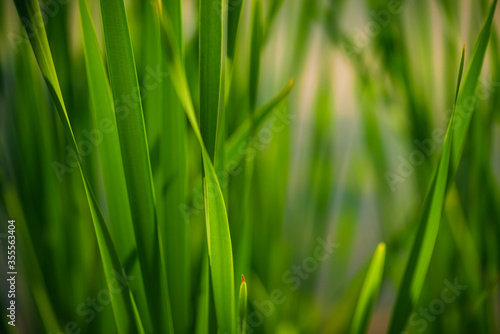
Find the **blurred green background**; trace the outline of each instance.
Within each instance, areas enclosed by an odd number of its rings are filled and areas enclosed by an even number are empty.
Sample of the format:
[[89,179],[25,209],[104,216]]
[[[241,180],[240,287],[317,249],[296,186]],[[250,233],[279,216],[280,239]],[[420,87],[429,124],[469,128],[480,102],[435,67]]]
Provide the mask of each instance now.
[[[356,1],[312,0],[227,0],[219,3],[224,10],[221,91],[216,129],[215,166],[223,192],[231,236],[236,299],[243,273],[248,287],[247,333],[345,333],[351,331],[354,311],[372,255],[380,242],[387,244],[383,277],[366,332],[386,333],[426,200],[441,154],[445,133],[454,105],[462,46],[467,68],[490,4],[487,0]],[[118,333],[92,218],[77,161],[13,1],[5,0],[0,3],[0,237],[2,333]],[[436,241],[423,286],[406,327],[407,333],[500,333],[500,99],[500,11],[496,9],[487,50],[477,84],[474,110],[456,176],[449,179]],[[196,136],[183,113],[170,114],[170,110],[182,110],[174,92],[175,80],[162,52],[157,2],[126,0],[125,4],[145,126],[158,224],[166,227],[164,249],[153,248],[165,256],[169,317],[162,306],[148,311],[156,334],[155,318],[170,318],[170,333],[216,333],[218,327],[208,263],[201,153]],[[40,0],[49,44],[70,123],[80,150],[86,176],[108,227],[124,272],[133,276],[131,288],[148,286],[154,278],[137,275],[140,254],[121,243],[122,222],[109,222],[124,207],[111,207],[103,182],[101,142],[117,130],[110,124],[94,124],[92,88],[85,57],[78,0]],[[179,16],[170,15],[173,24],[182,29],[179,51],[195,110],[206,142],[205,99],[199,93],[206,80],[201,74],[200,1],[182,0]],[[7,325],[7,219],[16,219],[17,307],[16,328]],[[108,59],[99,0],[86,0],[105,65]],[[245,123],[253,133],[228,161],[228,145]],[[443,290],[458,282],[465,286],[449,303]],[[117,118],[120,106],[137,103],[126,96],[113,96]],[[258,122],[258,112],[285,87],[285,91]],[[144,196],[128,190],[131,203]],[[140,314],[143,301],[135,294]],[[162,299],[162,292],[151,288]]]

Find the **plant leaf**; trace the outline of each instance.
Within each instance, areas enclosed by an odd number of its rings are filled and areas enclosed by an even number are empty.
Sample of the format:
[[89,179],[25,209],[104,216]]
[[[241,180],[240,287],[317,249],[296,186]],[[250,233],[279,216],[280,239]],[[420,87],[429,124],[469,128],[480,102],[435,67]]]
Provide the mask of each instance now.
[[[125,263],[130,254],[136,251],[136,243],[130,210],[128,204],[129,200],[126,186],[120,147],[111,93],[104,64],[101,55],[93,23],[85,0],[79,0],[78,3],[82,29],[83,45],[89,89],[93,106],[92,113],[95,129],[105,126],[107,130],[101,136],[98,149],[100,167],[110,220],[111,236],[117,246],[117,252],[121,263]],[[151,332],[151,321],[146,302],[142,274],[140,270],[135,270],[134,266],[133,273],[136,279],[130,283],[138,298],[139,306],[145,320],[147,330]]]
[[204,190],[206,225],[209,259],[211,269],[212,283],[217,320],[220,333],[233,333],[236,328],[235,319],[235,301],[233,259],[231,240],[226,209],[223,196],[213,164],[204,142],[197,120],[186,78],[179,56],[180,52],[176,50],[176,40],[172,33],[171,22],[167,13],[163,12],[162,19],[162,32],[168,65],[173,79],[174,86],[181,101],[188,119],[199,144],[202,154],[204,177]]
[[[82,166],[82,161],[66,111],[48,42],[39,6],[37,0],[15,0],[15,3],[20,19],[21,17],[26,30],[34,27],[38,27],[37,33],[31,36],[30,41],[32,48],[45,81],[59,116],[62,122],[66,135],[70,142],[71,148],[77,153],[80,172],[82,177],[93,221],[102,262],[106,278],[108,289],[112,289],[111,283],[115,280],[115,273],[122,273],[122,269],[115,249],[105,223]],[[127,333],[134,330],[135,326],[132,321],[134,318],[134,313],[127,285],[118,293],[110,294],[113,310],[118,331],[121,333]]]
[[[101,0],[101,10],[111,86],[115,104],[115,109],[118,131],[131,212],[136,239],[139,261],[144,278],[150,280],[144,282],[150,311],[155,310],[168,316],[152,316],[154,331],[167,332],[171,329],[169,310],[168,289],[165,283],[164,262],[158,252],[160,246],[158,233],[154,191],[147,139],[135,63],[126,14],[123,0]],[[158,297],[159,290],[166,294],[167,300]]]
[[[214,161],[219,110],[222,101],[223,101],[221,85],[223,72],[222,71],[223,45],[223,31],[222,27],[224,8],[226,5],[223,0],[200,0],[199,20],[200,76],[200,130],[208,153],[213,163]],[[221,8],[221,10],[216,10],[216,8]]]
[[383,276],[384,268],[386,247],[384,243],[380,243],[377,248],[370,263],[357,304],[352,323],[350,333],[357,333],[359,334],[366,333],[368,329],[372,311],[378,296]]
[[416,237],[413,244],[410,255],[398,293],[394,307],[388,333],[399,333],[404,330],[408,319],[418,299],[424,282],[432,255],[438,233],[441,216],[443,210],[448,180],[454,120],[454,113],[449,122],[448,128],[437,168],[434,174],[430,188],[425,199],[419,225],[417,231]]
[[246,333],[246,329],[247,305],[247,285],[243,273],[241,276],[242,283],[241,281],[239,296],[239,314],[241,333]]

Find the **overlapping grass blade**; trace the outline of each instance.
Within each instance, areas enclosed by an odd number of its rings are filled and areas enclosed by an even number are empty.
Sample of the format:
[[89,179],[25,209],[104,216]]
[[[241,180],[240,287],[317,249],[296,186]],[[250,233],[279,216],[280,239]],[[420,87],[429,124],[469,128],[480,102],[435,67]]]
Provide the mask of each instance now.
[[[172,82],[172,77],[165,78],[163,86],[163,108],[159,110],[162,126],[164,130],[160,139],[160,163],[162,176],[160,181],[162,193],[156,192],[158,207],[163,207],[158,212],[161,237],[165,242],[164,248],[170,299],[175,302],[175,307],[172,307],[172,315],[175,332],[180,333],[187,333],[191,331],[190,327],[193,319],[190,315],[191,305],[191,295],[190,260],[188,242],[188,224],[179,208],[179,204],[185,201],[187,173],[186,119]],[[166,0],[164,4],[164,8],[172,19],[173,34],[175,34],[180,61],[183,62],[182,29],[182,5],[181,0]],[[160,51],[162,68],[167,68],[162,49]],[[161,49],[161,40],[158,45]]]
[[[107,283],[109,289],[112,289],[111,283],[116,279],[115,276],[122,273],[122,269],[117,254],[96,200],[91,190],[84,170],[81,164],[82,160],[70,125],[58,80],[55,70],[39,6],[36,0],[16,0],[15,4],[20,18],[21,17],[26,29],[38,28],[37,33],[31,36],[30,40],[34,53],[47,86],[70,143],[72,149],[77,152],[80,172],[82,177],[93,220],[95,230]],[[117,327],[120,333],[127,333],[133,330],[136,326],[133,321],[134,317],[134,313],[127,285],[119,293],[111,294],[111,301]]]
[[[115,104],[115,109],[118,131],[131,212],[136,239],[139,260],[145,283],[147,298],[150,310],[157,310],[168,314],[169,301],[158,297],[158,291],[166,292],[163,262],[157,250],[160,246],[158,234],[154,192],[151,168],[139,87],[127,19],[123,0],[101,1],[101,10],[111,86]],[[169,332],[171,315],[159,317],[153,317],[153,325],[156,331]],[[116,106],[125,99],[128,99],[131,103]]]
[[213,292],[218,325],[220,333],[232,333],[236,329],[235,318],[235,301],[233,261],[231,241],[226,209],[221,189],[212,161],[203,141],[202,135],[197,121],[186,78],[179,56],[179,52],[175,50],[176,46],[175,38],[172,34],[171,24],[168,14],[164,12],[162,16],[162,32],[169,68],[175,88],[184,108],[185,112],[200,146],[203,160],[205,209],[208,249],[211,271]]
[[[404,329],[408,318],[419,296],[425,278],[438,230],[447,183],[454,175],[458,167],[465,142],[467,131],[477,100],[475,93],[487,46],[490,33],[493,16],[497,2],[494,0],[490,6],[487,18],[484,23],[474,49],[470,63],[461,88],[457,87],[458,96],[444,144],[443,152],[438,165],[438,170],[435,176],[429,193],[424,205],[424,209],[421,222],[417,231],[417,235],[403,279],[394,308],[389,333],[398,333]],[[448,165],[446,155],[450,155],[450,174],[448,181],[443,174],[448,173],[444,167]],[[460,70],[458,85],[461,81],[462,70]],[[453,142],[451,145],[451,137],[453,137]],[[450,127],[455,122],[454,126]]]
[[[113,286],[112,282],[116,282],[116,277],[123,274],[118,257],[114,249],[112,241],[105,224],[97,203],[82,172],[82,177],[84,178],[85,190],[92,203],[90,207],[93,220],[100,223],[94,225],[98,238],[98,242],[101,253],[101,257],[108,286],[109,291],[117,291]],[[110,298],[113,308],[117,328],[120,333],[141,332],[143,331],[139,316],[135,310],[130,294],[128,285],[118,293],[110,293]]]
[[[424,203],[420,221],[410,255],[398,293],[394,307],[388,333],[399,333],[404,330],[409,317],[420,295],[432,255],[439,229],[439,225],[443,208],[447,185],[449,181],[449,171],[454,121],[454,115],[452,115],[448,127],[440,159]],[[461,79],[459,75],[457,86]],[[461,53],[463,58],[464,52]],[[459,70],[459,74],[463,71]]]
[[[105,68],[100,52],[99,46],[92,21],[85,0],[78,0],[81,21],[85,60],[90,93],[93,107],[92,112],[94,123],[96,129],[105,125],[111,130],[100,135],[98,149],[100,166],[110,221],[111,235],[116,245],[119,258],[121,263],[125,263],[126,259],[132,252],[136,252],[136,244],[131,215],[128,204],[129,200],[126,186],[119,140],[116,125],[113,102]],[[142,273],[138,270],[133,270],[134,276],[138,277],[131,283],[133,289],[137,294],[138,304],[146,324],[147,331],[152,331],[151,322],[145,297]]]
[[354,334],[355,333],[359,334],[366,333],[368,329],[372,311],[378,296],[383,276],[384,268],[386,247],[384,243],[380,243],[377,248],[369,266],[358,301],[354,315],[353,321],[351,326],[350,333]]

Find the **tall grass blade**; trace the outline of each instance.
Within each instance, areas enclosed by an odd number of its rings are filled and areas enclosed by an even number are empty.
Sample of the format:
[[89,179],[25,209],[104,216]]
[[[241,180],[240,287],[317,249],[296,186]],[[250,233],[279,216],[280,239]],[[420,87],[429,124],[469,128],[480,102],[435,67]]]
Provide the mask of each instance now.
[[[111,130],[100,135],[98,148],[99,161],[110,220],[111,236],[117,246],[117,252],[121,263],[125,263],[126,259],[132,252],[136,252],[136,244],[131,215],[128,204],[129,200],[126,186],[120,147],[111,93],[104,64],[101,55],[93,23],[85,0],[78,0],[80,14],[85,60],[90,93],[93,107],[91,108],[95,129],[105,126]],[[152,331],[150,317],[145,299],[145,295],[142,274],[139,269],[132,272],[136,278],[131,284],[131,289],[136,292],[137,297],[146,325],[148,331]]]
[[378,296],[383,276],[384,268],[386,247],[384,243],[380,243],[377,248],[369,266],[358,301],[354,315],[353,321],[351,327],[350,333],[355,334],[359,334],[366,333],[368,330],[372,311]]
[[[449,123],[440,159],[429,190],[425,200],[416,236],[398,293],[394,307],[388,333],[394,334],[399,333],[404,330],[410,314],[414,308],[420,294],[427,272],[432,255],[438,233],[447,188],[450,162],[454,121],[454,113],[449,122]],[[462,52],[462,59],[465,53]],[[460,76],[457,84],[460,82]]]
[[[155,199],[149,153],[141,101],[141,97],[125,8],[123,0],[107,0],[101,2],[101,10],[111,86],[115,104],[125,98],[131,99],[132,103],[116,107],[117,123],[129,201],[136,239],[139,261],[143,274],[150,311],[167,312],[169,301],[158,297],[158,292],[165,290],[161,257],[158,253],[159,244],[155,203]],[[153,318],[155,331],[168,332],[170,316],[157,316]]]
[[[68,117],[62,95],[51,54],[39,6],[36,0],[16,0],[15,3],[19,16],[22,20],[27,30],[34,27],[38,27],[37,33],[32,35],[30,42],[39,66],[59,116],[62,122],[67,137],[73,150],[77,152],[80,172],[82,177],[92,217],[106,279],[108,289],[112,289],[111,283],[116,280],[115,275],[123,273],[117,254],[96,200],[92,192],[81,163],[82,161]],[[111,301],[118,331],[121,333],[127,333],[131,331],[136,327],[133,321],[134,317],[134,313],[127,286],[118,293],[112,294]]]
[[231,239],[226,209],[220,185],[210,156],[205,146],[197,120],[186,77],[179,58],[179,52],[175,50],[176,46],[175,38],[172,34],[171,22],[166,12],[162,14],[162,30],[166,55],[175,88],[184,108],[184,110],[193,130],[200,147],[202,155],[204,176],[204,188],[205,212],[209,259],[211,271],[213,292],[218,326],[221,333],[232,333],[236,330],[235,317],[235,301],[233,259]]
[[213,163],[215,152],[219,109],[223,100],[222,96],[223,90],[221,86],[223,71],[222,72],[223,44],[223,14],[226,6],[226,2],[222,0],[200,0],[199,21],[199,32],[200,90],[200,130],[208,153]]
[[[161,188],[163,192],[157,194],[157,207],[161,207],[160,229],[162,237],[165,242],[165,256],[169,289],[169,293],[171,300],[176,302],[172,310],[175,333],[188,333],[192,331],[191,327],[193,319],[190,315],[191,305],[191,296],[190,259],[188,231],[188,224],[179,208],[179,203],[185,201],[187,174],[187,152],[186,137],[187,127],[185,115],[173,85],[171,75],[164,80],[163,99],[163,109],[159,109],[163,131],[160,141],[160,159],[163,176]],[[168,0],[163,2],[164,8],[172,19],[173,34],[175,34],[180,61],[183,62],[182,29],[182,5],[181,0]],[[161,36],[160,37],[161,58],[162,69],[167,67],[161,46]],[[158,22],[158,34],[160,35],[161,22]]]

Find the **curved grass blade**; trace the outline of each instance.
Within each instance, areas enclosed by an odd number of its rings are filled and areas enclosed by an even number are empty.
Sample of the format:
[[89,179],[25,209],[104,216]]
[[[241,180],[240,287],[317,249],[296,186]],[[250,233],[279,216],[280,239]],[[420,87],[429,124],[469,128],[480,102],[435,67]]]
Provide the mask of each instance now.
[[[221,86],[223,71],[222,72],[223,49],[223,28],[222,26],[225,1],[221,0],[200,0],[199,21],[199,49],[200,85],[200,130],[208,153],[213,163],[215,152],[219,109],[223,100]],[[221,10],[216,10],[216,8],[221,8]]]
[[184,108],[187,117],[201,148],[203,163],[204,178],[203,182],[204,186],[205,212],[209,259],[211,270],[212,282],[217,321],[220,333],[233,333],[236,328],[235,319],[235,301],[233,260],[231,240],[226,209],[221,189],[212,161],[203,141],[188,87],[187,80],[179,58],[179,52],[175,50],[176,46],[175,39],[172,35],[171,23],[167,13],[163,12],[162,19],[162,31],[168,64],[175,88]]
[[[69,140],[72,149],[77,152],[78,160],[78,164],[83,181],[91,213],[107,284],[109,290],[113,289],[112,283],[116,280],[115,276],[122,273],[122,269],[117,254],[103,218],[99,209],[98,204],[92,192],[84,170],[82,165],[82,161],[68,117],[55,70],[39,6],[37,0],[14,0],[19,16],[22,20],[26,30],[37,27],[37,33],[31,35],[30,42],[41,72],[49,90],[50,94],[63,125],[65,133]],[[131,319],[134,319],[134,313],[127,286],[118,293],[111,295],[111,302],[118,331],[121,333],[130,333],[136,327]]]
[[350,333],[355,334],[359,334],[366,333],[368,329],[372,311],[378,296],[383,276],[384,268],[386,247],[384,243],[380,243],[377,248],[369,266],[358,301],[354,315],[353,321],[351,327]]
[[[477,102],[475,92],[482,67],[491,29],[492,22],[497,0],[494,0],[490,6],[487,18],[484,23],[475,46],[469,66],[461,89],[457,88],[458,94],[453,114],[450,121],[450,125],[456,120],[456,125],[449,127],[444,144],[443,152],[438,165],[438,171],[434,178],[429,194],[424,205],[423,218],[418,228],[417,235],[396,301],[389,330],[389,333],[398,333],[403,330],[410,314],[419,296],[428,267],[437,235],[445,192],[441,192],[444,181],[443,166],[449,162],[443,161],[445,156],[449,154],[450,174],[448,179],[452,179],[458,167],[465,142],[468,126]],[[460,70],[458,83],[461,83]],[[451,137],[455,138],[451,145]]]
[[[450,168],[450,161],[454,120],[454,113],[449,122],[449,123],[440,159],[429,190],[425,199],[420,221],[410,255],[398,293],[394,307],[388,333],[394,334],[399,333],[405,329],[408,318],[413,310],[418,299],[426,276],[438,233],[448,183]],[[460,75],[457,84],[460,82]]]
[[[154,191],[147,139],[135,63],[125,9],[123,0],[101,0],[101,11],[111,86],[115,104],[115,110],[126,181],[137,246],[139,260],[145,283],[148,304],[150,311],[154,310],[167,315],[170,301],[158,297],[158,292],[168,289],[164,282],[163,263],[158,252],[160,246],[158,233]],[[169,332],[171,315],[163,316],[152,316],[154,331]],[[125,105],[124,100],[131,102]]]
[[[111,235],[117,246],[117,251],[120,261],[124,263],[131,252],[136,252],[136,242],[133,228],[128,196],[123,168],[121,150],[118,135],[116,131],[116,122],[111,94],[106,72],[102,58],[93,23],[85,0],[78,0],[81,21],[85,60],[90,93],[93,107],[92,112],[94,123],[96,129],[104,125],[111,130],[100,136],[98,148],[99,160],[105,194],[109,212]],[[131,282],[132,288],[136,293],[140,310],[146,324],[146,328],[148,332],[152,331],[150,318],[146,302],[142,274],[139,269],[132,272],[137,278]]]

